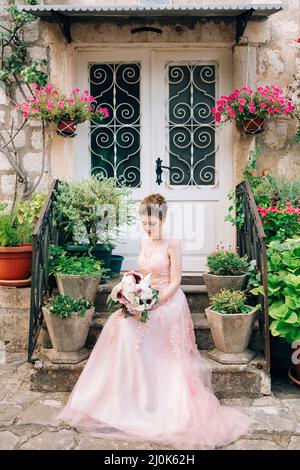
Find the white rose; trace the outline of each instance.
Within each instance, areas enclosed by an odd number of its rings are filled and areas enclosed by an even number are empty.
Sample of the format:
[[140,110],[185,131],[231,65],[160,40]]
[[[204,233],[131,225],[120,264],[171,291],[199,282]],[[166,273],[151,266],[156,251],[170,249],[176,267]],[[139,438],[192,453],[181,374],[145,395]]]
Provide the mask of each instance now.
[[121,284],[120,283],[113,287],[113,288],[111,292],[111,297],[113,301],[118,301],[117,294],[120,292],[121,288]]

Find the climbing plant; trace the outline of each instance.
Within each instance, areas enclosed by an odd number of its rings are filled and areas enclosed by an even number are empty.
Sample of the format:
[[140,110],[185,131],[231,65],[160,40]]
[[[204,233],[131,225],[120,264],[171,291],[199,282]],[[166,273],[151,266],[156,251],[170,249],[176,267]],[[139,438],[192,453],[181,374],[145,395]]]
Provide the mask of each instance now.
[[[46,84],[48,79],[48,74],[46,70],[47,63],[47,59],[37,60],[33,60],[30,56],[27,45],[23,39],[26,28],[36,21],[36,18],[28,13],[19,11],[16,5],[11,5],[6,8],[7,16],[7,21],[0,24],[0,86],[4,91],[13,107],[16,105],[16,93],[18,89],[25,99],[28,93],[32,93],[30,83],[34,82],[42,86]],[[12,117],[6,129],[0,131],[0,140],[1,150],[6,156],[16,174],[17,182],[23,185],[22,192],[22,196],[25,197],[34,192],[42,177],[44,169],[45,151],[45,128],[44,123],[42,120],[43,149],[43,163],[40,176],[34,186],[28,189],[28,179],[22,168],[16,147],[14,142],[21,129],[25,126],[27,120],[25,119],[20,126],[16,127],[15,119]],[[38,3],[37,0],[26,0],[27,4],[34,5]],[[16,199],[17,186],[15,190],[14,203]]]
[[[235,190],[231,190],[228,195],[228,198],[230,202],[225,220],[236,226],[239,230],[243,225],[245,216],[243,208],[241,202],[237,196]],[[249,151],[247,162],[243,172],[244,179],[249,181],[252,188],[259,183],[260,178],[256,176],[257,163],[257,159],[260,153],[260,146],[256,143],[254,143],[253,149]]]

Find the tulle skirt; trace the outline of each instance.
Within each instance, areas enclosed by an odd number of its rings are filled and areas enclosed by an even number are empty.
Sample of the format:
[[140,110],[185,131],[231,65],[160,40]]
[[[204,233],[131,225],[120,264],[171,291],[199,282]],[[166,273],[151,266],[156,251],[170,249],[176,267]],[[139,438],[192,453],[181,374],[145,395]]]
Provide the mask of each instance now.
[[211,368],[209,362],[202,357],[196,346],[193,325],[186,297],[180,287],[168,301],[150,312],[150,318],[145,324],[132,317],[124,317],[121,309],[113,313],[108,319],[88,360],[65,406],[58,417],[77,429],[90,435],[110,439],[145,440],[179,449],[212,449],[229,444],[248,431],[253,420],[237,408],[221,405],[213,392],[211,381]]

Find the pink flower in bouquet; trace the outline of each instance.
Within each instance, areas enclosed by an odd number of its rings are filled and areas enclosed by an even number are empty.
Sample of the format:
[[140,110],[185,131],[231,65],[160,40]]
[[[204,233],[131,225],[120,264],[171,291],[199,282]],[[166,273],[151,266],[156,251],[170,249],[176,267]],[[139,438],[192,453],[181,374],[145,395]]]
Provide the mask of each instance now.
[[109,312],[111,313],[114,306],[121,306],[127,315],[134,315],[140,320],[144,322],[148,319],[148,312],[154,305],[157,302],[158,290],[151,287],[151,273],[144,276],[134,271],[130,271],[125,273],[120,282],[113,288],[111,293],[108,297],[107,302]]

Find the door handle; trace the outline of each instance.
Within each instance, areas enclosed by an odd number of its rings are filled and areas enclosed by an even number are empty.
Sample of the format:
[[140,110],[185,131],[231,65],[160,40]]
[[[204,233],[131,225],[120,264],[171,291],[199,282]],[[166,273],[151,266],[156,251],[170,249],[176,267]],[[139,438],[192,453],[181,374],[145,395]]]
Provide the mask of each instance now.
[[162,176],[163,170],[161,169],[165,168],[171,170],[171,167],[169,166],[162,165],[163,162],[161,158],[159,156],[156,160],[156,182],[159,186],[162,182]]

